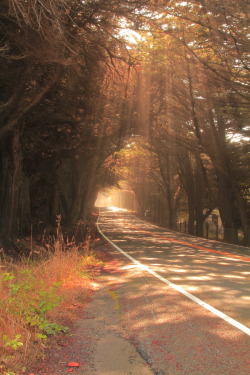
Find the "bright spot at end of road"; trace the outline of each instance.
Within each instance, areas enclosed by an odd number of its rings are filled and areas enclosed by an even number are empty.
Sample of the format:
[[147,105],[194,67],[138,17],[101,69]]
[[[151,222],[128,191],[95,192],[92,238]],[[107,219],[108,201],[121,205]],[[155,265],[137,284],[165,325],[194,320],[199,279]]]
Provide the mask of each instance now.
[[121,211],[125,212],[123,211],[127,211],[128,210],[116,207],[108,207],[108,210],[115,212]]

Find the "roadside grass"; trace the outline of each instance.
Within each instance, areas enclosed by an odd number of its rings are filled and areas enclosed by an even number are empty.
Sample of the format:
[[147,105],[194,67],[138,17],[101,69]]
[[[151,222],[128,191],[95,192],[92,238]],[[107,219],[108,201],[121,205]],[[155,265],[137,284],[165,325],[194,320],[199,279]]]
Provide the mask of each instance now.
[[92,291],[91,280],[102,268],[104,264],[88,246],[80,249],[74,244],[65,244],[57,240],[48,246],[46,256],[39,260],[25,259],[17,263],[10,262],[5,259],[0,264],[0,373],[6,375],[20,375],[25,373],[27,366],[42,358],[45,347],[49,345],[51,336],[70,333],[67,324],[74,320],[77,306],[81,307]]

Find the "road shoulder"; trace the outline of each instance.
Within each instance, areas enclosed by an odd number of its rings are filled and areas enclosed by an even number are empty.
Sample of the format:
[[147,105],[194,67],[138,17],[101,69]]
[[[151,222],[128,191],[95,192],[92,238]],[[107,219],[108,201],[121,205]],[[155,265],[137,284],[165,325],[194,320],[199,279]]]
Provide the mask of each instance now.
[[[111,261],[107,263],[107,270],[97,277],[93,283],[94,291],[92,296],[78,318],[75,322],[70,334],[63,337],[47,350],[45,356],[43,365],[38,369],[31,371],[36,375],[48,375],[53,373],[55,375],[72,373],[76,374],[95,375],[136,375],[152,375],[153,373],[149,366],[129,340],[129,334],[126,329],[123,320],[123,315],[118,294],[116,291],[120,270],[119,272],[115,263]],[[69,362],[78,366],[68,366]]]

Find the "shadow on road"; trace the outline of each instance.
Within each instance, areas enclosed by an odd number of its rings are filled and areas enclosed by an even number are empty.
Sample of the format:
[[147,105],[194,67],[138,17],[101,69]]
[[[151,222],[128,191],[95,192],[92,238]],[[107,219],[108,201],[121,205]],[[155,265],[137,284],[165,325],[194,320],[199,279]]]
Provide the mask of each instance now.
[[[121,322],[129,333],[130,339],[136,346],[138,351],[147,362],[151,364],[155,374],[205,375],[210,374],[217,375],[222,374],[233,375],[237,374],[246,375],[250,374],[249,353],[250,340],[248,336],[211,313],[188,299],[175,290],[163,284],[151,275],[140,269],[113,249],[110,245],[105,245],[106,250],[119,260],[119,267],[122,273],[117,274],[117,278],[112,287],[119,297],[119,311]],[[172,257],[172,266],[177,275],[179,271],[186,274],[186,278],[192,278],[193,270],[185,270],[178,258]],[[213,288],[217,287],[212,275],[207,274],[205,265],[195,269],[198,278],[206,275]],[[234,276],[240,275],[240,269]],[[236,293],[232,298],[238,298]],[[224,266],[228,267],[226,261]],[[140,259],[143,260],[143,253]],[[221,289],[221,293],[226,292]],[[216,298],[220,298],[218,293]]]

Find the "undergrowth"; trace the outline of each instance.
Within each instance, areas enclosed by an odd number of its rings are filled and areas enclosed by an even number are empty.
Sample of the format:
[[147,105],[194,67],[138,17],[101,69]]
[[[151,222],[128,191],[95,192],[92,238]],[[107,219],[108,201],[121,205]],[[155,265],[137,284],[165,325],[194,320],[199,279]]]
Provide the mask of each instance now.
[[56,240],[44,257],[38,261],[26,260],[16,263],[3,260],[0,265],[0,373],[7,375],[11,374],[18,375],[26,372],[27,364],[33,363],[43,356],[44,349],[49,343],[50,337],[59,334],[67,334],[69,330],[67,324],[74,315],[73,307],[83,302],[90,290],[90,280],[93,276],[95,270],[102,267],[102,263],[88,247],[82,255],[74,244],[65,245],[60,241]]

